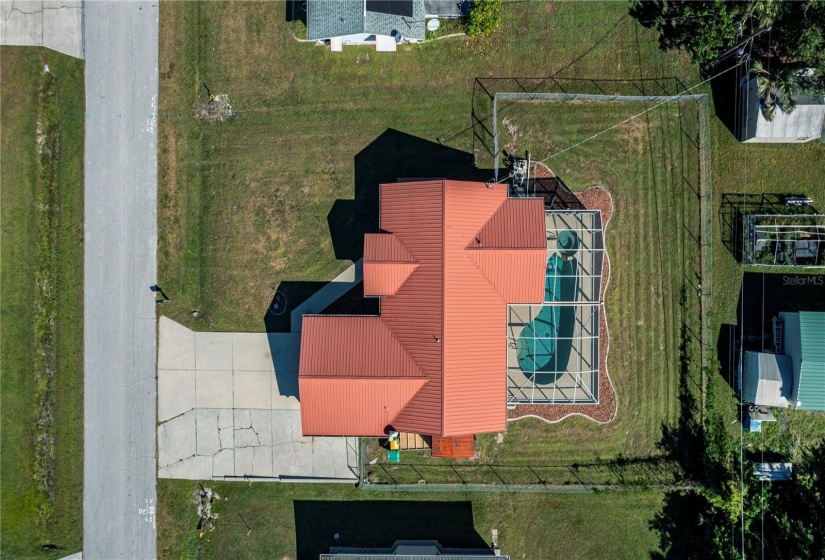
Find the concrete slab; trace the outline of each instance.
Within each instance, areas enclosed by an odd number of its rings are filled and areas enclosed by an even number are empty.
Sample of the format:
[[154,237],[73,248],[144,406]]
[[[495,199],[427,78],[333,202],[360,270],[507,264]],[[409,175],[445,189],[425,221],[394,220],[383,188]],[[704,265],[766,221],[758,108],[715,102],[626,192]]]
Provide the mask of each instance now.
[[194,456],[168,466],[159,468],[158,476],[162,478],[179,478],[193,480],[208,480],[212,478],[212,466],[213,464],[212,457]]
[[261,445],[267,446],[271,446],[273,442],[272,433],[272,415],[273,411],[269,410],[251,410],[251,428],[257,435]]
[[196,455],[212,456],[219,452],[222,447],[220,439],[218,423],[218,411],[215,409],[200,409],[196,411]]
[[233,370],[232,356],[232,333],[226,333],[202,332],[200,333],[195,333],[195,365],[197,370]]
[[158,420],[162,422],[184,413],[195,408],[195,370],[166,370],[158,369]]
[[234,431],[234,445],[235,449],[258,447],[264,444],[256,431],[251,427],[236,427]]
[[254,451],[254,447],[239,447],[234,450],[234,457],[235,461],[234,466],[235,472],[235,476],[251,476],[253,471]]
[[234,449],[223,449],[214,455],[212,465],[212,477],[235,476]]
[[272,356],[269,346],[269,340],[266,333],[233,333],[233,350],[232,354],[233,358],[233,368],[237,370],[250,371],[270,371],[274,372],[274,365]]
[[254,448],[252,470],[252,476],[268,477],[272,477],[274,473],[273,470],[273,448],[270,446],[263,446]]
[[285,443],[292,443],[294,439],[293,423],[296,415],[292,411],[286,410],[273,410],[270,415],[271,421],[271,438],[273,445]]
[[235,370],[234,375],[234,408],[265,409],[270,409],[272,401],[272,383],[275,372],[259,371],[241,371]]
[[43,45],[54,50],[79,58],[83,58],[82,29],[82,6],[80,0],[66,2],[62,0],[43,0]]
[[77,58],[84,58],[82,0],[5,0],[0,3],[0,44],[7,45],[34,46],[43,46]]
[[195,333],[189,329],[167,318],[162,316],[159,321],[158,344],[158,369],[180,369],[195,370]]
[[195,333],[167,319],[160,322],[161,362],[172,368],[158,369],[158,420],[162,423],[158,429],[158,473],[160,477],[191,479],[212,479],[253,477],[276,478],[280,476],[356,480],[348,462],[345,439],[341,438],[306,438],[301,435],[299,402],[297,398],[297,376],[300,333]]
[[245,409],[234,409],[233,412],[234,425],[235,429],[246,428],[251,428],[251,410]]
[[316,447],[310,442],[295,442],[293,445],[294,454],[291,463],[284,465],[287,474],[295,476],[301,473],[311,473],[311,476],[317,476],[313,467],[314,463],[313,455]]
[[158,429],[158,463],[160,467],[165,467],[196,454],[196,416],[193,410],[160,425]]
[[233,408],[233,375],[232,371],[204,371],[198,370],[196,373],[196,408],[225,408],[229,409]]

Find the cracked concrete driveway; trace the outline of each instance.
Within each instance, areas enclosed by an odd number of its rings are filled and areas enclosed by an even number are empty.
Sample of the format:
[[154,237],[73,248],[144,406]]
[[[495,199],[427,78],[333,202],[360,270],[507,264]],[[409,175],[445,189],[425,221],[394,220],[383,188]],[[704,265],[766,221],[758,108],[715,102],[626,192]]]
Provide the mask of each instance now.
[[302,436],[297,388],[299,333],[197,333],[162,316],[159,323],[158,377],[158,476],[162,478],[204,479],[260,478],[285,480],[294,478],[352,482],[357,478],[354,472],[357,460],[354,438],[311,438]]
[[84,58],[84,48],[82,24],[83,12],[82,0],[1,0],[0,5],[0,44],[23,46],[43,46],[77,58]]

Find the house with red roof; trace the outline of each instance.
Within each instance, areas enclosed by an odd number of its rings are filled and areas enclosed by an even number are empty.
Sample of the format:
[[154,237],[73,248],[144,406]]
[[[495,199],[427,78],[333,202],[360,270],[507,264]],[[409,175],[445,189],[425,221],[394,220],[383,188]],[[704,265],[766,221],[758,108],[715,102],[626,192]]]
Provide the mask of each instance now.
[[447,438],[505,430],[507,418],[507,356],[503,349],[509,304],[541,304],[544,300],[547,253],[544,201],[540,198],[510,198],[507,185],[443,180],[430,180],[380,185],[380,233],[367,234],[364,241],[363,282],[365,296],[380,298],[379,316],[305,315],[303,321],[299,373],[302,431],[305,436],[385,436],[390,430]]

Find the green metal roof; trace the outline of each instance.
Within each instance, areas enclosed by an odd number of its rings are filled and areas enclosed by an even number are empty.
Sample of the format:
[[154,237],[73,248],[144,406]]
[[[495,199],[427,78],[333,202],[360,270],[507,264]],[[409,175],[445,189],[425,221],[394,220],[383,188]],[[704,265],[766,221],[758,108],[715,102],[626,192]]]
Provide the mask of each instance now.
[[801,365],[798,394],[799,409],[825,411],[825,312],[799,312],[799,316],[801,351]]

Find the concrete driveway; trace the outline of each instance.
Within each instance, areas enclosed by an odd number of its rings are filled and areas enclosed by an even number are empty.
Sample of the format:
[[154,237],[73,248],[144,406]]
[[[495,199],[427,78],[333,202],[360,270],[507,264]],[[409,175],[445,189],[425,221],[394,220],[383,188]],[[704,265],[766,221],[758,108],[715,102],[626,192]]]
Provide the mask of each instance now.
[[349,482],[356,481],[357,456],[354,438],[308,438],[301,435],[300,410],[297,379],[300,333],[225,333],[195,332],[163,316],[159,322],[158,381],[158,476],[163,478],[208,479],[258,478],[267,479],[310,479]]
[[23,46],[43,46],[77,58],[84,58],[83,25],[83,9],[82,0],[3,0],[0,4],[0,44]]

